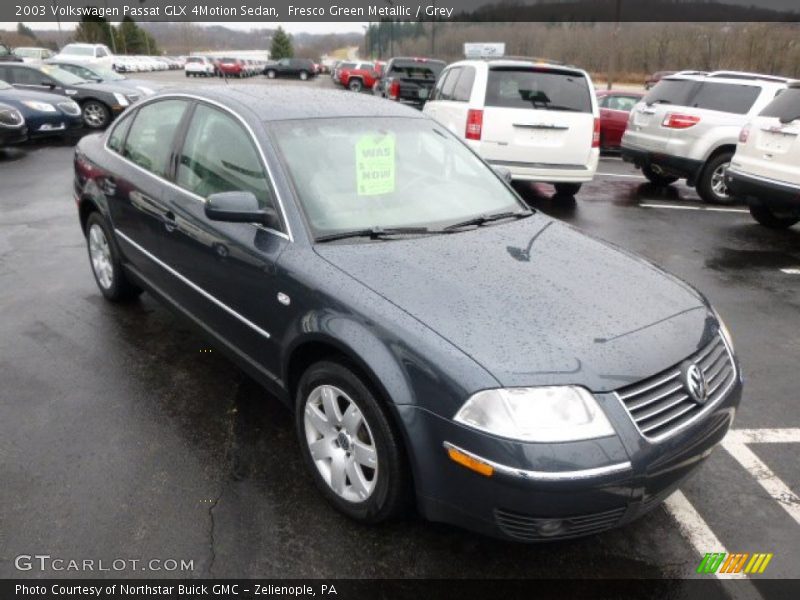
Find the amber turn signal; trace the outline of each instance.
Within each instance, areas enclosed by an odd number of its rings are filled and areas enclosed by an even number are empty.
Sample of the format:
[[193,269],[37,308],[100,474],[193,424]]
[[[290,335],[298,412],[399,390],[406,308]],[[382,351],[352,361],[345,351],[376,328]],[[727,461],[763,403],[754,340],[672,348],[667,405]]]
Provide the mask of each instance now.
[[491,477],[494,470],[492,466],[475,459],[451,447],[447,449],[450,459],[463,466],[486,477]]

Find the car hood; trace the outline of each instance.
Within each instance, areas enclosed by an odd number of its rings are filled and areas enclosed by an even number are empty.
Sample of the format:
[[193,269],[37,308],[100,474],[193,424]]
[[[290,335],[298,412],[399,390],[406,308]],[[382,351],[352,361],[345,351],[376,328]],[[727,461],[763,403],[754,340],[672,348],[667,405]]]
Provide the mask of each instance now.
[[707,343],[717,330],[716,320],[702,296],[686,284],[648,262],[540,214],[511,223],[497,224],[459,233],[411,239],[351,244],[315,245],[320,256],[441,335],[490,372],[503,386],[577,384],[596,392],[611,391],[653,375],[677,363]]
[[86,82],[72,86],[70,86],[81,90],[112,94],[117,93],[126,95],[131,93],[131,89],[111,83]]
[[11,102],[18,103],[26,100],[30,100],[49,103],[54,105],[67,100],[64,96],[57,94],[52,94],[44,92],[39,92],[14,89],[16,90],[0,90],[0,101],[5,102]]

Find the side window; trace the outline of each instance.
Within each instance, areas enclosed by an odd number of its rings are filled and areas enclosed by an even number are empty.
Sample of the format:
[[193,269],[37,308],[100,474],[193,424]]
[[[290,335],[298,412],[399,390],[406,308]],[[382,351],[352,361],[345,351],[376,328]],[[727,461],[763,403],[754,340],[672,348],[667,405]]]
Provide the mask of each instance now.
[[114,127],[109,135],[108,143],[108,147],[118,153],[122,153],[122,144],[125,138],[127,132],[134,117],[126,116],[124,118],[120,119]]
[[601,108],[609,108],[610,99],[611,97],[607,95],[605,96],[601,96],[597,98],[598,102],[598,106]]
[[203,104],[198,104],[187,132],[178,167],[176,183],[185,189],[204,198],[215,193],[233,191],[249,191],[255,195],[261,207],[275,207],[265,172],[252,138],[239,122],[224,112]]
[[130,127],[130,131],[124,144],[123,155],[139,166],[161,177],[166,177],[167,164],[173,138],[187,106],[186,100],[165,100],[148,104],[139,109]]
[[96,56],[100,58],[105,57],[108,55],[108,54],[104,48],[98,47],[96,50]]
[[453,100],[460,102],[469,102],[475,77],[475,67],[468,66],[461,69],[461,74],[453,90]]
[[441,99],[441,94],[442,88],[450,72],[449,70],[445,70],[435,85],[432,95],[431,99],[435,101]]
[[441,100],[453,100],[453,92],[457,81],[462,70],[461,68],[457,67],[452,69],[449,76],[443,85],[441,92]]
[[38,70],[23,68],[12,67],[8,69],[11,78],[9,83],[13,83],[27,85],[41,85],[43,81],[45,81],[49,78]]

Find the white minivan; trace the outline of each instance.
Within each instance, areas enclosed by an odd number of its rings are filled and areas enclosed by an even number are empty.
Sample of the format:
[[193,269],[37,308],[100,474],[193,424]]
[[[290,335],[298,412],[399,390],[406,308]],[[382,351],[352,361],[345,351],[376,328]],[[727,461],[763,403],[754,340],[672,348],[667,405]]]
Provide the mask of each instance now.
[[593,85],[587,72],[574,67],[538,61],[533,59],[500,58],[484,60],[465,60],[451,64],[444,70],[423,111],[462,138],[489,164],[509,169],[512,179],[553,183],[558,195],[572,196],[578,192],[582,183],[591,181],[596,173],[599,157],[599,109]]

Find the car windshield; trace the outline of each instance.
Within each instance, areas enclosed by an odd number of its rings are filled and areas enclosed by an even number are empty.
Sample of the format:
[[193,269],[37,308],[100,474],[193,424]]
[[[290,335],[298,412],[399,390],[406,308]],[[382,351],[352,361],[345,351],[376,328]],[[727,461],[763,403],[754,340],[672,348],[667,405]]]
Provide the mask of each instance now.
[[17,56],[25,58],[35,58],[39,56],[39,50],[32,48],[15,48],[14,52]]
[[118,81],[125,80],[126,77],[117,73],[111,69],[100,67],[92,67],[92,71],[100,78],[105,82],[110,81]]
[[385,229],[410,227],[437,230],[472,218],[509,212],[527,214],[527,209],[491,169],[449,132],[431,120],[414,118],[339,118],[294,120],[268,124],[276,141],[292,179],[301,204],[315,236],[367,229]]
[[40,71],[48,75],[62,84],[67,85],[76,85],[86,83],[85,80],[65,70],[55,66],[49,65],[43,65],[38,67]]
[[94,47],[75,46],[67,45],[61,50],[61,54],[67,55],[82,56],[89,56],[94,57]]

